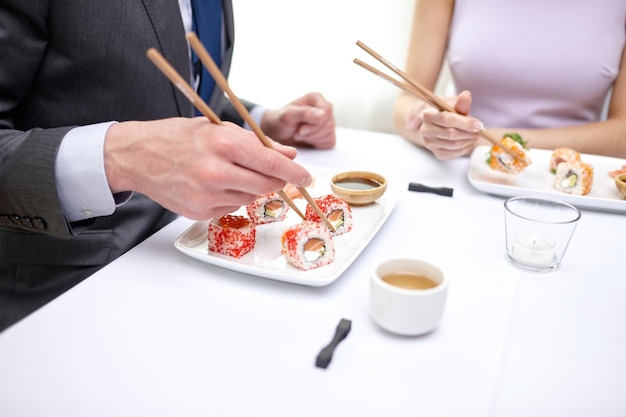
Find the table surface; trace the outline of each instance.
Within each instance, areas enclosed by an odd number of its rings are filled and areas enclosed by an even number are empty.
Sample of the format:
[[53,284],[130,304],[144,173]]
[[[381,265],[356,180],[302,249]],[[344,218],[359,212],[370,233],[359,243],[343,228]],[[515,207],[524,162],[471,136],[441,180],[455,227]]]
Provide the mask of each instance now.
[[[475,191],[467,179],[468,160],[440,161],[395,135],[339,128],[337,148],[327,151],[301,150],[296,160],[307,166],[376,171],[397,181],[455,188],[453,197],[403,191],[395,208],[381,229],[350,267],[331,285],[320,287],[303,286],[242,274],[198,261],[176,250],[173,242],[194,223],[181,217],[135,248],[43,308],[0,334],[0,416],[23,416],[317,416],[543,416],[624,416],[626,412],[626,272],[618,246],[626,226],[626,215],[585,210],[560,269],[547,274],[519,270],[508,262],[504,248],[503,198]],[[451,282],[444,318],[436,330],[420,337],[400,337],[386,332],[373,323],[368,312],[369,269],[381,259],[411,255],[441,265]],[[340,318],[352,320],[352,331],[338,347],[328,369],[314,367],[316,355],[331,340]]]

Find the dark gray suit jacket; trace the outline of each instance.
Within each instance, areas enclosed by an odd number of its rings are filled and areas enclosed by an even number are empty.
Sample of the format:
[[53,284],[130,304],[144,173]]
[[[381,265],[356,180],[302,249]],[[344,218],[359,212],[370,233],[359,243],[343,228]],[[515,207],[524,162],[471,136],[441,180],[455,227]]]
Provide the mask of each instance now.
[[[3,316],[20,316],[49,300],[129,249],[172,220],[175,216],[144,196],[136,195],[112,215],[77,224],[69,224],[62,214],[55,182],[55,158],[61,139],[72,127],[106,121],[144,120],[193,115],[193,108],[189,102],[145,56],[149,47],[156,47],[181,74],[189,74],[188,49],[177,0],[105,0],[99,1],[55,0],[1,0],[0,8],[0,330],[7,323]],[[224,0],[226,47],[222,70],[228,75],[233,49],[234,32],[231,0]],[[216,89],[209,104],[224,120],[234,120],[232,107]]]

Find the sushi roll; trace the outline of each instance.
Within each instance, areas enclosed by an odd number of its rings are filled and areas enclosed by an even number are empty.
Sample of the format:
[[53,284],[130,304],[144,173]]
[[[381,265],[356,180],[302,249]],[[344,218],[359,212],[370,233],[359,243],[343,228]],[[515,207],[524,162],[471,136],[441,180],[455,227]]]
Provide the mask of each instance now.
[[495,170],[515,175],[518,174],[531,164],[526,152],[527,149],[526,144],[518,134],[510,133],[505,135],[500,141],[500,144],[510,150],[520,158],[515,158],[505,151],[501,146],[493,145],[490,150],[487,157],[487,162],[490,167]]
[[321,223],[309,221],[303,221],[287,228],[281,238],[281,252],[289,263],[301,270],[308,270],[320,267],[328,264],[334,261],[335,255],[334,243],[327,227]]
[[580,161],[581,157],[579,152],[570,148],[564,147],[555,149],[552,153],[550,163],[550,171],[555,175],[557,166],[562,162],[569,161]]
[[591,191],[593,180],[593,167],[586,163],[579,161],[566,161],[557,165],[554,184],[555,189],[569,194],[578,195],[586,195]]
[[259,197],[252,203],[246,206],[247,213],[251,220],[257,225],[283,221],[290,207],[278,194],[274,192]]
[[[331,232],[331,236],[338,236],[348,232],[352,229],[353,224],[351,208],[346,201],[334,194],[327,194],[327,195],[315,198],[314,200],[320,209],[326,216],[335,229],[335,232]],[[309,221],[318,222],[322,222],[321,218],[310,204],[308,204],[305,213],[305,219]]]
[[237,258],[244,256],[254,248],[256,239],[256,226],[250,219],[244,216],[231,214],[211,219],[208,226],[208,237],[209,251]]

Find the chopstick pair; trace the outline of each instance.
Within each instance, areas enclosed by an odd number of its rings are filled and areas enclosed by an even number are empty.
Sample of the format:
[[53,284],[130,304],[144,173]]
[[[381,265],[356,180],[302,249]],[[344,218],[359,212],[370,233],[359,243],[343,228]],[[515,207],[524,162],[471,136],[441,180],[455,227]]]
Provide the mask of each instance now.
[[[191,32],[186,35],[193,50],[214,79],[216,83],[229,97],[233,105],[239,114],[250,127],[266,147],[273,149],[275,148],[251,116],[246,108],[236,95],[231,90],[225,78],[195,33]],[[147,56],[161,71],[185,96],[198,110],[214,124],[224,125],[221,120],[189,84],[155,48],[148,48]],[[337,231],[309,194],[304,187],[296,187],[301,194],[312,207],[332,232]],[[305,221],[305,216],[289,196],[282,189],[276,193],[287,202],[292,209]]]
[[[403,79],[405,83],[388,75],[355,57],[353,62],[367,70],[391,83],[405,91],[415,95],[428,104],[440,111],[446,111],[459,114],[455,109],[428,89],[409,77],[405,72],[401,70],[372,49],[359,40],[357,45]],[[500,147],[507,153],[519,161],[520,156],[507,147],[503,145],[483,128],[478,133],[485,138],[491,143]]]

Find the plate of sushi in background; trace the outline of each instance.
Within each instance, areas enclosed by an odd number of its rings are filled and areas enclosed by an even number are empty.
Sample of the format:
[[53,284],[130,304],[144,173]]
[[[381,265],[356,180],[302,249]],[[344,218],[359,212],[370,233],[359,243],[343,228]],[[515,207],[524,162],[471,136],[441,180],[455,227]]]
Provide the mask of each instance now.
[[626,199],[616,188],[614,177],[626,163],[624,159],[580,153],[574,149],[564,147],[551,150],[525,148],[526,155],[528,159],[526,166],[518,167],[511,160],[503,157],[494,152],[494,146],[483,146],[475,148],[469,160],[468,179],[475,188],[486,193],[509,197],[528,194],[547,195],[566,201],[578,207],[613,212],[626,212]]
[[394,208],[404,188],[398,182],[385,180],[386,188],[381,196],[369,205],[351,205],[331,191],[330,181],[337,172],[327,168],[309,167],[315,183],[306,190],[335,229],[331,231],[322,220],[317,212],[302,196],[285,189],[285,193],[291,197],[304,219],[276,193],[261,196],[253,203],[225,216],[196,222],[175,241],[175,247],[182,252],[200,261],[231,270],[264,278],[310,286],[327,286],[342,275],[376,234]]

